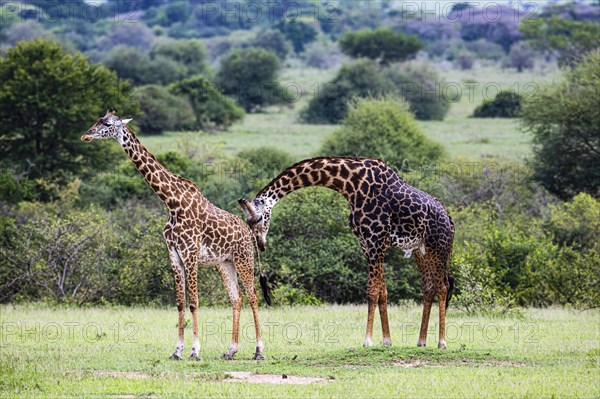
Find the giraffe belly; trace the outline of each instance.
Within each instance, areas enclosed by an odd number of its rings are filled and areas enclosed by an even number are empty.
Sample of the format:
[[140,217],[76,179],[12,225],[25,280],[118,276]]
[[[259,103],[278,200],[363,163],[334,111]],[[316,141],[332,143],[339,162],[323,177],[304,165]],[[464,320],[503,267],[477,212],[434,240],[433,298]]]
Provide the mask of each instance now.
[[391,234],[392,245],[395,247],[401,249],[404,253],[405,258],[410,258],[414,250],[418,248],[423,256],[426,253],[425,248],[424,241],[423,237],[406,235],[405,236],[401,236],[395,233]]
[[219,251],[215,251],[214,249],[209,246],[202,245],[199,249],[199,263],[206,266],[219,264],[227,260],[230,258],[229,254],[224,254]]

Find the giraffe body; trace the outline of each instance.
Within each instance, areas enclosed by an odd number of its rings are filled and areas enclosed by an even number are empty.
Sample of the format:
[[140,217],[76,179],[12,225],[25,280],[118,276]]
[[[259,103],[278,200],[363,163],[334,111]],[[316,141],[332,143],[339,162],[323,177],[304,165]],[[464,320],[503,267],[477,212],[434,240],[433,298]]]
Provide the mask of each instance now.
[[367,290],[368,310],[367,328],[364,346],[370,346],[375,308],[379,307],[383,333],[383,341],[385,345],[391,344],[387,311],[387,291],[384,278],[383,261],[388,247],[396,247],[404,251],[406,257],[415,256],[419,270],[424,293],[424,307],[418,346],[425,346],[430,311],[435,294],[440,304],[440,327],[439,348],[445,348],[445,312],[453,281],[449,269],[454,232],[453,222],[441,203],[430,195],[407,184],[382,160],[361,158],[321,157],[301,161],[286,169],[259,192],[251,202],[244,199],[238,200],[247,214],[247,221],[254,233],[261,251],[265,249],[272,208],[284,196],[300,188],[311,186],[321,186],[335,190],[345,197],[350,205],[349,225],[359,241],[368,264],[369,277]]
[[238,281],[239,275],[253,312],[257,343],[254,359],[263,359],[263,347],[258,312],[258,302],[254,282],[254,238],[248,226],[239,218],[217,207],[204,197],[196,184],[172,173],[162,166],[151,153],[147,151],[124,121],[115,115],[116,110],[110,109],[108,113],[89,129],[82,137],[83,141],[114,138],[118,140],[133,163],[151,188],[164,203],[167,208],[169,215],[163,234],[167,247],[175,281],[177,306],[179,314],[178,323],[178,339],[176,349],[171,358],[181,360],[184,347],[184,323],[187,284],[189,306],[192,314],[193,340],[191,359],[198,359],[200,347],[198,332],[198,293],[197,289],[198,265],[207,266],[217,266],[228,292],[233,307],[233,318],[232,341],[229,351],[222,356],[226,359],[232,359],[238,349],[239,320],[242,303],[242,296]]

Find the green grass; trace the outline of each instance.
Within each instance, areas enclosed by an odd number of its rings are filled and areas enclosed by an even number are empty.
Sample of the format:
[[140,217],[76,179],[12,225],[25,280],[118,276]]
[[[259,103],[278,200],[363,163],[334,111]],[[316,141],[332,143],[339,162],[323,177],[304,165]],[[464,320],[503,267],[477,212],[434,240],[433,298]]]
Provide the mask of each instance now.
[[[415,346],[420,318],[420,308],[415,306],[392,307],[390,313],[394,345],[389,348],[380,346],[381,334],[379,323],[375,325],[374,348],[361,347],[366,319],[366,306],[285,307],[260,309],[266,361],[251,361],[254,347],[253,329],[249,309],[243,310],[240,349],[235,361],[223,361],[218,358],[229,347],[230,309],[200,309],[200,324],[206,333],[202,337],[202,361],[169,361],[177,335],[175,309],[128,308],[51,308],[39,305],[1,307],[0,397],[326,397],[600,397],[599,369],[600,361],[600,328],[598,311],[582,312],[562,309],[522,310],[520,315],[500,317],[466,315],[451,309],[448,321],[448,350],[436,349],[436,311],[433,312],[427,349]],[[230,382],[227,373],[236,371],[321,377],[326,381],[305,385],[283,385]],[[186,356],[191,347],[191,330],[186,328]]]
[[[493,157],[519,161],[530,155],[530,138],[519,129],[519,121],[515,119],[476,119],[470,117],[476,107],[483,101],[487,86],[490,97],[495,94],[497,88],[518,90],[528,96],[538,85],[556,78],[556,71],[551,69],[532,72],[517,73],[513,70],[504,70],[497,67],[486,66],[468,71],[451,70],[440,74],[450,87],[458,87],[461,91],[460,101],[453,102],[445,121],[419,121],[424,133],[433,139],[444,144],[449,156],[476,159]],[[336,129],[336,125],[314,125],[299,123],[298,115],[319,87],[331,79],[335,71],[321,71],[309,68],[305,69],[289,69],[282,71],[282,84],[295,83],[302,89],[302,94],[292,108],[274,107],[264,113],[247,115],[242,122],[231,127],[229,131],[211,134],[191,133],[169,133],[159,136],[142,136],[142,140],[149,150],[156,153],[172,150],[181,151],[191,146],[229,157],[243,150],[266,146],[272,146],[286,151],[298,160],[312,156],[323,155],[319,151],[324,138]],[[469,90],[464,82],[477,82],[478,86]]]

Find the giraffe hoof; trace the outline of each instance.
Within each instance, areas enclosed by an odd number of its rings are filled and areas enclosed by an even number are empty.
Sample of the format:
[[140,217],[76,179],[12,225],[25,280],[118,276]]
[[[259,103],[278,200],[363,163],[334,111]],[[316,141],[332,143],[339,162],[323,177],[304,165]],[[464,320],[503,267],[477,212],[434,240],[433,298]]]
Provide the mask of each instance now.
[[234,354],[227,352],[229,353],[225,353],[222,355],[222,359],[225,360],[233,360]]
[[444,341],[440,341],[438,345],[438,348],[441,349],[446,349],[447,347],[445,342]]
[[189,358],[189,360],[195,361],[199,361],[201,360],[199,356],[197,355],[199,354],[193,353],[192,353]]
[[426,347],[426,343],[422,342],[418,342],[417,345],[419,347]]
[[174,355],[171,355],[169,359],[174,360],[183,360],[181,356],[176,353],[172,354]]
[[383,340],[383,346],[385,346],[390,347],[392,344],[392,342],[390,338],[388,338]]
[[253,360],[263,360],[265,359],[262,353],[256,352],[253,358]]

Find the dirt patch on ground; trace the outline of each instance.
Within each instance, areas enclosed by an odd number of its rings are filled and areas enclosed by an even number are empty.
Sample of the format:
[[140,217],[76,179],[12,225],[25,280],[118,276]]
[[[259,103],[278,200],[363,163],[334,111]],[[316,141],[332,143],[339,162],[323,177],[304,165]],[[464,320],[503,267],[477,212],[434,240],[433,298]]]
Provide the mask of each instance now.
[[325,378],[314,377],[296,376],[284,374],[256,374],[249,372],[227,372],[226,376],[230,377],[222,381],[227,382],[243,382],[252,383],[275,384],[306,384],[323,383],[327,381]]

